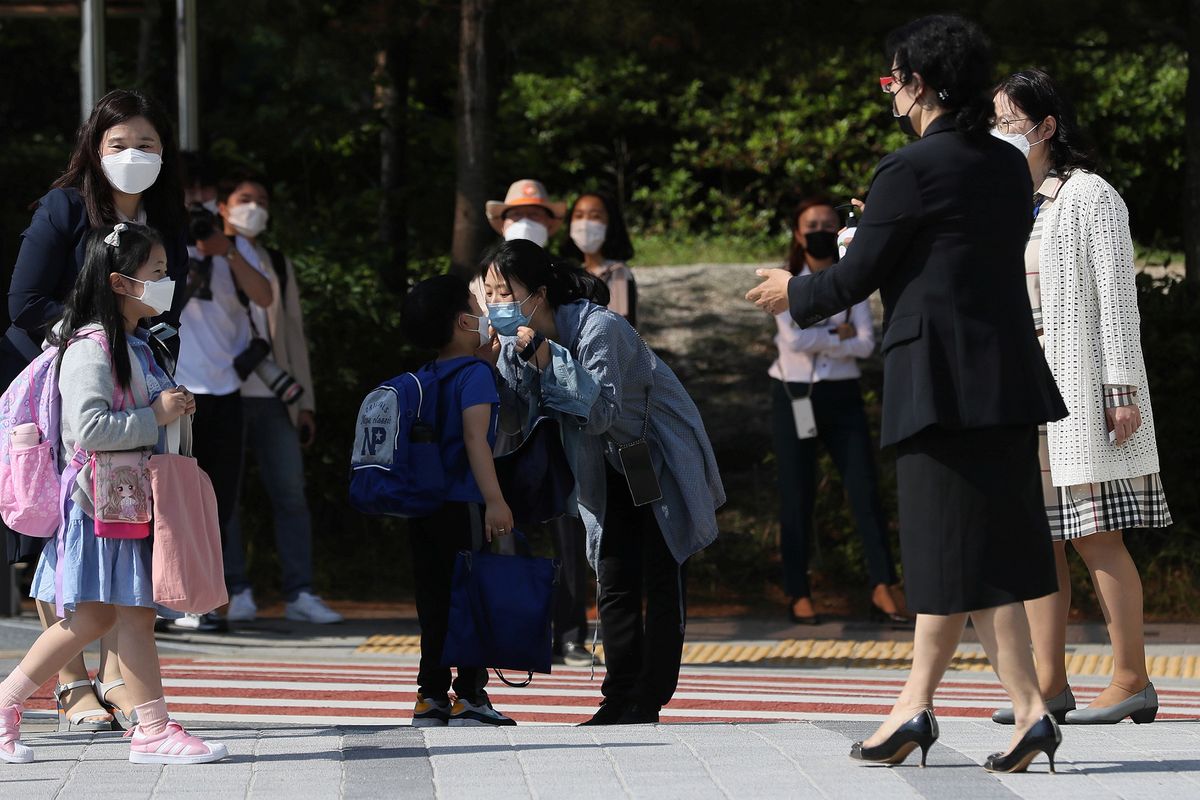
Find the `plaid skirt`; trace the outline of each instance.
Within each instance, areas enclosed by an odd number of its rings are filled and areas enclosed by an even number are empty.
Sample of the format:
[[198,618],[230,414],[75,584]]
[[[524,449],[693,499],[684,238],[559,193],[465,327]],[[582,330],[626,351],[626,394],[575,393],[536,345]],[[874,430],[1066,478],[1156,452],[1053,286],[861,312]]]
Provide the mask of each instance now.
[[1039,427],[1039,454],[1044,498],[1052,539],[1056,541],[1073,540],[1097,533],[1130,528],[1158,528],[1170,526],[1172,522],[1159,473],[1098,483],[1090,483],[1057,487],[1052,484],[1047,439],[1047,429],[1045,425]]

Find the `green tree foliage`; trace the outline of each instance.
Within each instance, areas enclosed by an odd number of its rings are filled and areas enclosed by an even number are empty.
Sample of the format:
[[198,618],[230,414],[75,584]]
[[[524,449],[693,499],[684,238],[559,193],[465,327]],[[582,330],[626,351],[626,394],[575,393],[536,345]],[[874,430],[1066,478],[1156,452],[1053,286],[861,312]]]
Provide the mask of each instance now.
[[[492,17],[491,84],[494,91],[494,198],[518,177],[540,177],[557,196],[599,186],[618,194],[636,236],[737,240],[783,254],[788,210],[806,193],[825,192],[840,200],[865,194],[878,158],[904,143],[876,80],[890,66],[881,44],[889,28],[944,5],[920,2],[897,6],[859,0],[823,5],[765,0],[620,0],[589,4],[498,0]],[[322,434],[308,462],[321,568],[337,594],[403,595],[402,568],[374,569],[380,559],[404,561],[402,539],[374,535],[392,524],[358,518],[345,506],[346,461],[356,403],[372,383],[420,363],[397,332],[398,297],[380,277],[392,262],[379,236],[380,162],[379,54],[400,35],[407,44],[406,151],[402,189],[412,278],[446,268],[455,200],[454,127],[459,7],[448,0],[280,0],[264,3],[207,0],[200,4],[200,129],[206,150],[223,168],[248,167],[264,172],[274,184],[270,237],[296,260],[312,342]],[[1097,147],[1104,173],[1124,193],[1138,242],[1161,249],[1179,249],[1183,228],[1179,207],[1184,163],[1184,0],[1091,0],[1051,4],[1029,0],[963,0],[955,9],[983,21],[997,47],[998,72],[1043,65],[1069,90]],[[77,19],[0,19],[0,74],[15,77],[0,87],[4,137],[0,165],[6,191],[0,207],[0,256],[11,265],[32,202],[64,167],[78,120]],[[175,108],[173,4],[163,4],[141,82],[169,108]],[[112,18],[107,33],[110,85],[138,83],[138,20]],[[1157,417],[1178,441],[1196,442],[1195,431],[1171,428],[1169,404],[1189,395],[1196,383],[1180,384],[1152,357]],[[1143,312],[1149,326],[1161,315],[1177,327],[1147,334],[1147,353],[1190,323],[1165,300]],[[731,563],[713,567],[713,576],[754,572],[756,561],[729,552]],[[247,530],[268,530],[262,497],[250,496]],[[832,574],[861,579],[853,552],[832,559]],[[1167,458],[1163,471],[1173,503],[1188,489],[1168,472],[1187,465]],[[820,512],[833,528],[850,530],[833,501]],[[1177,516],[1189,515],[1195,536],[1195,508],[1180,501]]]

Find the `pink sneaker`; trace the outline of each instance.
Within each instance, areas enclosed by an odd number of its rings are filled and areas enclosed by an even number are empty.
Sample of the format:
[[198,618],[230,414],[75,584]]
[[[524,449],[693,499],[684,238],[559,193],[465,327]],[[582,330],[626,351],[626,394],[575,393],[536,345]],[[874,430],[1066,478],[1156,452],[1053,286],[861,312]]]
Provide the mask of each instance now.
[[12,763],[28,763],[34,761],[33,750],[20,742],[20,726],[22,715],[21,707],[17,704],[0,708],[0,760]]
[[140,725],[132,728],[125,733],[125,737],[131,738],[130,762],[145,764],[197,764],[213,762],[224,758],[228,755],[225,745],[218,743],[210,743],[188,733],[176,722],[171,719],[163,732],[155,736],[143,733]]

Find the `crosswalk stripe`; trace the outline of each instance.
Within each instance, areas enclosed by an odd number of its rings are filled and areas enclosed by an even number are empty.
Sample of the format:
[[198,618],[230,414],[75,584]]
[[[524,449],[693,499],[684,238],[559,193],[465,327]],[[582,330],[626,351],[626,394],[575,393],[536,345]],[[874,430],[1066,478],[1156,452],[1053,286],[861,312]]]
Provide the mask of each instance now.
[[[274,663],[263,661],[222,661],[207,657],[163,659],[163,681],[172,715],[184,722],[262,722],[314,725],[396,725],[409,723],[416,690],[416,664],[349,664],[334,662]],[[876,719],[887,713],[903,681],[901,677],[863,677],[811,670],[780,671],[750,665],[742,667],[684,667],[674,699],[660,716],[667,721],[761,721],[841,718]],[[498,708],[524,724],[574,724],[589,718],[598,706],[604,670],[598,667],[593,681],[590,668],[556,668],[552,675],[536,675],[530,688],[511,688],[493,679],[487,687]],[[1007,704],[1007,697],[994,677],[959,675],[939,688],[936,708],[945,717],[986,718],[996,706]],[[1159,719],[1194,719],[1200,715],[1200,690],[1164,685],[1158,689],[1163,705]],[[1081,704],[1089,702],[1102,688],[1095,679],[1090,683],[1078,681],[1074,691]],[[31,709],[54,709],[50,681],[35,697]]]

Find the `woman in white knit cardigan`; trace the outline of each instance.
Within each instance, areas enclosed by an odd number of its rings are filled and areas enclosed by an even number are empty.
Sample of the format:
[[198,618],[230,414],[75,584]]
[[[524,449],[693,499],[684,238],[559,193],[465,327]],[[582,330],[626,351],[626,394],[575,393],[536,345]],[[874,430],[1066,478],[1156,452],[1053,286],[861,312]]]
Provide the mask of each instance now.
[[[1125,528],[1166,527],[1171,521],[1161,483],[1149,391],[1141,346],[1133,251],[1126,206],[1114,188],[1091,171],[1092,161],[1080,147],[1073,112],[1048,75],[1033,69],[1006,78],[995,95],[997,126],[994,133],[1026,153],[1036,191],[1034,224],[1026,254],[1026,270],[1034,319],[1048,363],[1071,414],[1046,428],[1042,446],[1043,485],[1058,567],[1059,592],[1027,603],[1041,690],[1051,713],[1069,724],[1112,723],[1130,716],[1137,723],[1153,721],[1159,703],[1145,666],[1142,584],[1122,537]],[[1109,686],[1085,709],[1076,710],[1065,669],[1065,637],[1071,590],[1065,550],[1068,540],[1085,561],[1104,614],[1114,653],[1114,672]],[[1012,709],[999,709],[993,720],[1011,724]]]

